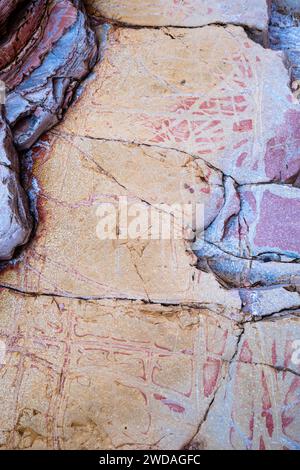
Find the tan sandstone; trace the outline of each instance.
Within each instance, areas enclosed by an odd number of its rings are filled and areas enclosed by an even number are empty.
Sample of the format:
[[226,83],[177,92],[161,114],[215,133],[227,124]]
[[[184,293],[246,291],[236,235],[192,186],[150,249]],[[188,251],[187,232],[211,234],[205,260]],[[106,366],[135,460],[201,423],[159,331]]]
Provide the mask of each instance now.
[[245,25],[258,30],[262,30],[267,29],[268,21],[268,11],[267,0],[230,0],[121,0],[87,0],[86,3],[90,13],[105,18],[130,24],[148,26],[183,26],[190,27],[201,26],[213,23],[228,23]]
[[7,348],[0,371],[0,394],[2,405],[0,432],[1,448],[66,449],[179,449],[191,440],[228,368],[227,363],[233,357],[240,330],[229,320],[224,320],[209,312],[181,307],[152,306],[137,302],[100,301],[79,301],[62,298],[13,294],[3,288],[0,294],[0,340]]
[[[293,150],[298,141],[297,132],[285,140],[286,133],[297,120],[298,112],[288,85],[288,76],[280,54],[265,49],[251,41],[241,27],[208,26],[198,29],[169,28],[157,29],[110,28],[102,60],[62,124],[44,136],[32,151],[33,163],[32,185],[38,192],[39,224],[35,235],[16,265],[0,272],[0,312],[0,372],[2,412],[0,422],[0,441],[2,448],[97,449],[265,448],[270,449],[299,449],[299,368],[294,342],[300,338],[297,293],[282,289],[274,295],[272,290],[258,292],[253,311],[258,318],[273,314],[276,307],[286,317],[246,324],[239,291],[222,287],[213,273],[198,271],[189,236],[196,236],[211,225],[224,205],[224,179],[229,178],[232,185],[276,182],[276,188],[289,179],[297,164],[295,152],[288,160],[272,158],[281,144]],[[144,236],[151,231],[151,223],[134,239],[101,240],[97,233],[100,204],[116,204],[124,196],[161,216],[163,211],[158,204],[205,204],[205,219],[196,225],[182,224],[184,236],[180,239],[156,240]],[[289,317],[283,308],[296,310]],[[116,235],[122,232],[122,225],[117,225]],[[283,304],[276,303],[278,297],[283,297]],[[244,307],[250,299],[244,294]],[[273,304],[264,306],[272,296]]]

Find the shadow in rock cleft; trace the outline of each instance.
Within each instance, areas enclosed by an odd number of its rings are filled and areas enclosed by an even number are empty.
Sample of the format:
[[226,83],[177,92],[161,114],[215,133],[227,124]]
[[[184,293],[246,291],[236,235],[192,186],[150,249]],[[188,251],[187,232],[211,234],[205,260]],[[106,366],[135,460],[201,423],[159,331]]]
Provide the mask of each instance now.
[[80,0],[34,0],[25,2],[21,0],[11,0],[9,1],[0,1],[0,82],[4,84],[6,95],[0,117],[0,261],[10,260],[17,248],[27,243],[32,232],[33,220],[26,194],[22,188],[18,153],[30,149],[40,136],[60,121],[71,103],[75,90],[82,80],[89,74],[96,62],[98,54],[98,46],[96,36],[90,26],[89,19]]

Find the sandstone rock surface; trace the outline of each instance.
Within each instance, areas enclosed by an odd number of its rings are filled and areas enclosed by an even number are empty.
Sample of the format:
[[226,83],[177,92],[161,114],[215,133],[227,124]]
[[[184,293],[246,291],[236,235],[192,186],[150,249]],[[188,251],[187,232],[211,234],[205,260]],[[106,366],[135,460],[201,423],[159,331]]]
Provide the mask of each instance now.
[[[110,32],[105,57],[95,70],[97,79],[91,82],[82,99],[80,113],[77,107],[72,108],[64,125],[64,132],[89,138],[115,140],[155,146],[159,148],[180,150],[217,168],[240,184],[276,182],[294,182],[299,172],[299,135],[298,120],[300,115],[298,103],[293,97],[289,85],[289,78],[280,53],[265,49],[250,40],[242,28],[234,27],[207,26],[199,29],[132,29],[120,28]],[[148,53],[148,43],[152,43],[151,54]],[[84,100],[90,104],[85,107]]]
[[4,448],[27,449],[177,449],[185,447],[196,449],[299,449],[299,366],[293,362],[294,344],[300,333],[299,317],[246,325],[243,330],[233,322],[209,311],[179,306],[166,307],[126,301],[80,301],[60,297],[34,296],[12,293],[3,288],[0,297],[1,314],[0,327],[0,338],[8,347],[0,373],[2,404],[0,444]]
[[[45,134],[25,156],[33,161],[32,174],[23,180],[26,191],[38,190],[38,225],[36,234],[13,267],[8,265],[0,274],[0,396],[3,405],[0,420],[0,448],[31,449],[299,449],[300,404],[299,231],[300,105],[290,89],[290,79],[281,53],[265,49],[251,40],[242,27],[213,25],[192,29],[181,9],[201,2],[159,3],[173,12],[170,19],[183,28],[134,28],[121,26],[119,22],[144,23],[146,1],[119,4],[120,16],[116,19],[112,12],[117,3],[97,2],[92,7],[119,25],[99,27],[96,34],[102,39],[101,59],[61,124]],[[260,29],[265,20],[256,14],[253,1],[250,15],[243,1],[226,2],[231,21]],[[120,201],[139,205],[140,214],[150,211],[153,218],[141,219],[133,238],[125,231]],[[153,226],[169,214],[180,237],[153,238]],[[176,218],[175,204],[204,207],[204,217],[183,220]],[[110,238],[101,238],[103,208],[116,208]],[[158,3],[151,2],[150,26],[156,17],[165,25],[165,10],[156,10]],[[232,18],[235,7],[244,14],[240,22]],[[225,6],[222,1],[209,4]],[[193,21],[200,22],[194,11]]]
[[[241,306],[238,292],[229,292],[221,288],[213,276],[198,271],[194,265],[196,261],[191,252],[187,252],[187,246],[184,239],[151,239],[148,223],[143,231],[134,239],[99,239],[96,230],[100,219],[96,212],[99,206],[110,203],[115,204],[118,211],[118,197],[127,197],[128,204],[140,203],[144,210],[153,209],[155,216],[161,216],[161,209],[155,205],[162,202],[168,204],[196,201],[202,193],[201,200],[211,207],[211,213],[207,212],[206,226],[214,217],[216,206],[224,201],[219,172],[209,170],[203,162],[193,162],[190,157],[175,151],[153,149],[146,146],[137,146],[115,142],[106,142],[78,137],[70,137],[60,128],[34,148],[34,175],[40,187],[39,200],[41,219],[36,236],[24,253],[23,262],[15,269],[1,273],[1,283],[12,287],[19,286],[23,291],[96,298],[111,297],[137,299],[166,303],[182,302],[187,303],[198,301],[205,304],[213,303],[225,308],[229,316],[238,312]],[[210,186],[216,189],[211,195],[207,190]],[[192,186],[196,192],[191,193]]]
[[300,424],[300,401],[299,397],[300,383],[300,360],[295,364],[292,359],[295,352],[294,341],[299,341],[299,318],[288,318],[277,322],[266,321],[246,326],[235,359],[230,366],[229,379],[227,383],[224,382],[217,393],[207,420],[202,425],[200,431],[191,444],[192,448],[216,449],[263,450],[267,449],[294,450],[300,450],[299,428]]
[[0,337],[8,346],[5,363],[0,370],[0,394],[3,405],[1,414],[0,443],[1,448],[66,449],[179,449],[191,440],[213,397],[216,390],[226,375],[227,365],[235,351],[239,330],[232,322],[199,310],[180,307],[165,307],[133,302],[103,301],[80,301],[60,298],[25,296],[2,290],[0,296]]
[[[288,86],[287,74],[280,56],[250,41],[241,28],[212,26],[198,30],[170,30],[162,31],[119,29],[110,31],[104,59],[95,69],[95,76],[62,125],[33,148],[34,174],[40,187],[39,201],[41,218],[36,237],[26,251],[24,261],[18,268],[1,274],[3,284],[23,291],[98,298],[110,297],[150,300],[155,302],[172,303],[176,302],[214,304],[229,316],[236,316],[241,307],[238,290],[227,291],[221,288],[215,278],[232,287],[297,286],[299,278],[297,238],[297,227],[290,216],[298,208],[299,190],[290,183],[297,185],[299,158],[297,148],[299,140],[297,124],[299,111]],[[199,203],[205,206],[204,224],[196,227],[197,235],[205,234],[204,254],[195,247],[201,269],[209,267],[209,274],[196,269],[196,261],[186,240],[151,240],[141,236],[134,240],[100,240],[97,236],[97,209],[100,204],[116,202],[121,195],[158,212],[157,203]],[[273,226],[282,215],[272,212],[269,198],[282,200],[282,213],[287,215],[290,227],[284,222],[279,232],[275,234]],[[268,227],[270,239],[262,242],[264,227]],[[147,53],[149,41],[154,44],[151,56]],[[171,43],[175,56],[167,56]],[[182,56],[187,64],[182,72]],[[271,117],[273,108],[279,109],[276,115]],[[242,221],[244,233],[239,230]],[[200,61],[193,61],[196,54]]]
[[126,0],[87,0],[86,2],[89,12],[94,15],[129,24],[147,26],[183,26],[190,27],[201,26],[213,23],[233,24],[244,25],[257,30],[267,30],[268,24],[268,0],[251,0],[251,2],[242,0],[142,0],[138,1]]
[[233,182],[229,179],[227,186],[227,195],[226,202],[218,216],[205,233],[198,249],[199,241],[194,244],[194,249],[198,257],[200,268],[214,271],[224,282],[237,287],[268,287],[277,285],[297,288],[300,284],[298,233],[299,227],[297,216],[300,205],[300,190],[296,188],[276,184],[260,185],[243,185],[236,192]]
[[[225,28],[211,26],[197,30],[169,29],[165,32],[122,29],[111,33],[107,54],[96,72],[99,78],[90,84],[81,102],[80,112],[74,107],[59,132],[91,141],[95,148],[95,141],[118,141],[137,146],[145,145],[157,150],[180,151],[184,157],[190,156],[195,162],[201,161],[223,174],[224,203],[216,203],[218,195],[214,186],[209,184],[209,193],[219,213],[212,215],[211,203],[207,210],[214,220],[207,231],[200,226],[196,228],[202,248],[195,244],[194,250],[199,259],[199,267],[215,273],[219,279],[234,287],[299,286],[300,279],[297,225],[294,216],[298,209],[300,192],[298,188],[299,166],[299,107],[288,86],[288,75],[280,56],[250,41],[242,29],[232,26]],[[194,188],[195,199],[207,207],[207,199],[203,197],[203,189]],[[151,56],[146,51],[148,42],[154,43]],[[182,56],[185,62],[184,74],[181,65]],[[174,52],[173,57],[168,55],[170,46]],[[84,100],[89,101],[89,106],[84,106]],[[130,80],[125,80],[130,70]],[[189,301],[195,299],[188,294]],[[196,54],[198,62],[193,61]],[[102,118],[98,120],[98,111]]]

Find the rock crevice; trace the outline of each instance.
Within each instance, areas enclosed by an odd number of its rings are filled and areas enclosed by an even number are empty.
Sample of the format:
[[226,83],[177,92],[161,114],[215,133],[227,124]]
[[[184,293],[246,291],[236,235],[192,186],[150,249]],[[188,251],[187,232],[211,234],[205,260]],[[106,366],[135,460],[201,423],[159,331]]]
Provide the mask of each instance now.
[[[80,1],[76,0],[51,1],[41,0],[34,0],[26,2],[16,1],[5,2],[0,14],[0,80],[4,83],[6,94],[5,103],[0,117],[2,142],[0,156],[1,171],[0,192],[0,212],[1,216],[0,237],[0,261],[11,259],[15,248],[27,242],[31,232],[32,224],[24,192],[20,185],[19,165],[15,148],[19,151],[29,149],[43,133],[58,123],[71,102],[74,91],[82,79],[90,72],[96,61],[98,51],[95,33],[90,27],[88,19]],[[13,168],[5,170],[6,161],[13,162]]]

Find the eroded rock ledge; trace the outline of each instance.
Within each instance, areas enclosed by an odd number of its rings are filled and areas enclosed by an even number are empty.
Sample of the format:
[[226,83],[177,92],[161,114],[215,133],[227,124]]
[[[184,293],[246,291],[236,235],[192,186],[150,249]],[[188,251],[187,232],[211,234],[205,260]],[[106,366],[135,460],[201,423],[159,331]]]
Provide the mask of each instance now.
[[[3,112],[0,117],[1,135],[1,143],[0,164],[1,168],[0,207],[1,220],[0,233],[0,260],[6,260],[11,258],[16,247],[27,242],[30,235],[32,224],[25,196],[19,181],[18,160],[15,149],[22,150],[30,148],[40,135],[58,122],[69,105],[75,89],[82,79],[88,74],[95,63],[97,55],[97,46],[95,34],[90,28],[87,16],[79,0],[34,0],[30,1],[0,1],[0,48],[1,52],[0,63],[0,80],[4,82],[7,96]],[[6,123],[10,126],[11,133]]]

